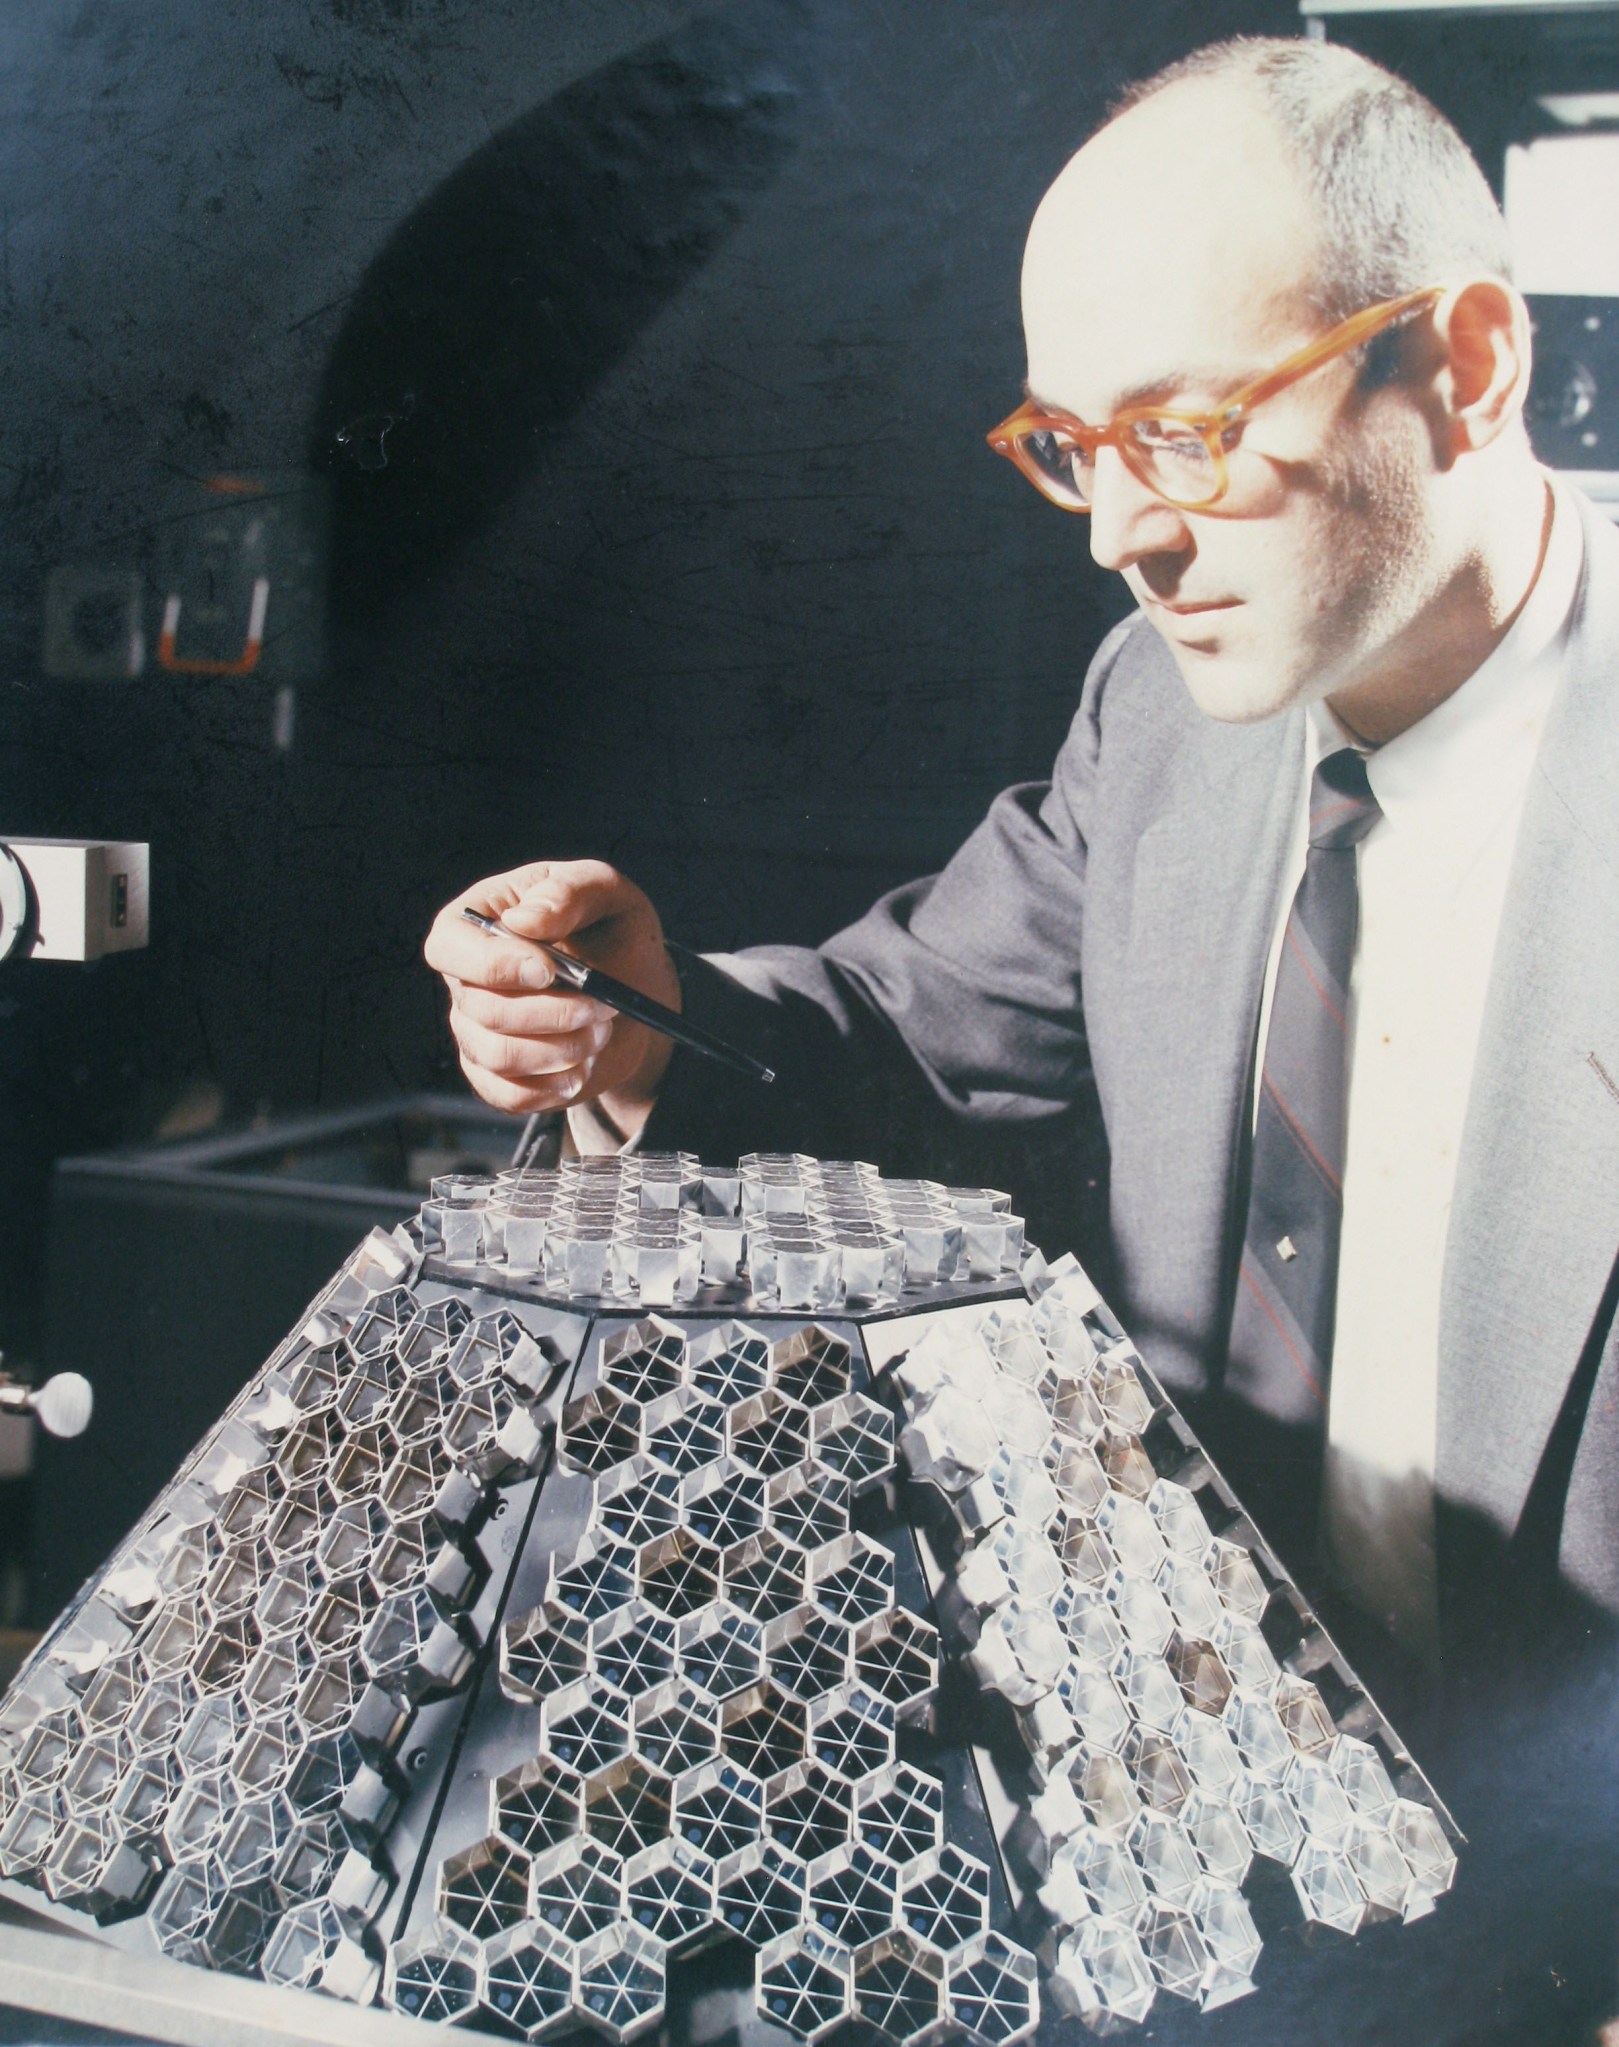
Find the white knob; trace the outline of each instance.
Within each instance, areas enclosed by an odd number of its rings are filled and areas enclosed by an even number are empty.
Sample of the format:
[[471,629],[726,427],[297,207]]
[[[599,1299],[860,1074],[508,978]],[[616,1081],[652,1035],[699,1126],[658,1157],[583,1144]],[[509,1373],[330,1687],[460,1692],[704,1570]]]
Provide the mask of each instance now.
[[68,1372],[54,1376],[38,1389],[10,1386],[0,1387],[0,1410],[16,1413],[33,1411],[47,1432],[57,1437],[72,1438],[82,1433],[90,1421],[94,1403],[93,1389],[88,1381],[78,1373]]

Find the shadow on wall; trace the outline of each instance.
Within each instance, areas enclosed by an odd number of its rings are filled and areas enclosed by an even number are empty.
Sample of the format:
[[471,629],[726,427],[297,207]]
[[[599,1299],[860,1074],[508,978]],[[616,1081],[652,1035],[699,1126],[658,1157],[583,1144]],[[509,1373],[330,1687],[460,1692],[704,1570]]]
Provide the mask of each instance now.
[[334,345],[312,420],[311,467],[334,477],[331,606],[337,628],[366,624],[397,589],[439,562],[491,517],[526,477],[539,438],[564,423],[659,310],[698,271],[741,217],[744,198],[770,182],[787,155],[799,90],[789,73],[808,24],[800,0],[742,0],[609,64],[523,116],[482,147],[400,227],[369,268]]

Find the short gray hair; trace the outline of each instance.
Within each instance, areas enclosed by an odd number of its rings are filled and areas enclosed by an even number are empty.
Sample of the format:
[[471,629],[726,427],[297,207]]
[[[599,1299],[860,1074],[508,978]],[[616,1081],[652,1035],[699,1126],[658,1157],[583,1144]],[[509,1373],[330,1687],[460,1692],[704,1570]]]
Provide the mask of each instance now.
[[1312,40],[1253,37],[1227,40],[1201,48],[1127,90],[1111,110],[1114,117],[1175,85],[1204,77],[1244,78],[1255,86],[1309,183],[1320,212],[1324,270],[1315,294],[1323,316],[1335,322],[1367,306],[1469,273],[1511,278],[1511,254],[1504,220],[1482,172],[1454,127],[1428,100],[1401,78],[1341,45]]

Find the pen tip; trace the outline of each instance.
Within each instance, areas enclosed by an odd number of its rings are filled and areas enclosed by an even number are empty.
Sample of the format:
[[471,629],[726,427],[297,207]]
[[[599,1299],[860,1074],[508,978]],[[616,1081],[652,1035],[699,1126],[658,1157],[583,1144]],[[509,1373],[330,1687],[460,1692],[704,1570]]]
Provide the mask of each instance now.
[[773,1083],[776,1078],[775,1072],[767,1068],[762,1068],[760,1074],[761,1079],[767,1083]]

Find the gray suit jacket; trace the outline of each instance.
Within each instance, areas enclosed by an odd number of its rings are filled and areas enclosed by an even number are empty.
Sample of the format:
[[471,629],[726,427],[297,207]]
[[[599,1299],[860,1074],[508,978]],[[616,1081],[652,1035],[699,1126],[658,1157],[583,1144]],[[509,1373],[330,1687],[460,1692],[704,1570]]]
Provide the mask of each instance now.
[[[1093,1085],[1107,1132],[1115,1307],[1163,1380],[1193,1395],[1218,1384],[1241,1220],[1242,1167],[1261,985],[1292,821],[1302,793],[1303,713],[1243,728],[1198,713],[1160,639],[1137,617],[1118,628],[1098,651],[1050,784],[1008,790],[939,877],[898,890],[817,952],[775,947],[687,964],[685,993],[692,1016],[773,1058],[783,1085],[716,1105],[711,1074],[676,1059],[648,1141],[724,1148],[785,1147],[870,1155],[880,1096],[896,1087],[962,1118],[1035,1124],[1061,1115]],[[1437,1479],[1441,1496],[1509,1537],[1550,1485],[1563,1577],[1610,1610],[1619,1611],[1619,1343],[1613,1322],[1619,1248],[1619,533],[1586,507],[1586,559],[1565,669],[1531,782],[1491,982],[1448,1238],[1443,1294]]]

